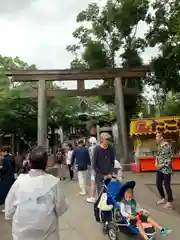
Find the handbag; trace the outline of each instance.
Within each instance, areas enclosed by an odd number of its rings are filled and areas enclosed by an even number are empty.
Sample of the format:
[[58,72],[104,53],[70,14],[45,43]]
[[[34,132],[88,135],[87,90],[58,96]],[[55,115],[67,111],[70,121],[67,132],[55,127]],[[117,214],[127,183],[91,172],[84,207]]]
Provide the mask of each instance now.
[[99,202],[98,207],[101,211],[111,211],[113,209],[113,205],[108,205],[107,202],[107,194],[105,193],[103,193],[101,197]]

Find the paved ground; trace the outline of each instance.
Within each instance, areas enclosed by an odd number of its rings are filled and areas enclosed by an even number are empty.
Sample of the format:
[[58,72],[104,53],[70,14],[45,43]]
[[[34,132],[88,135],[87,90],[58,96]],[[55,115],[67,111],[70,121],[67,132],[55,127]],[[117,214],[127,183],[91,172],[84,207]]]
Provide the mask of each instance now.
[[[67,196],[70,204],[70,207],[66,214],[63,215],[60,220],[60,230],[61,240],[65,240],[69,239],[74,240],[107,240],[108,238],[101,233],[101,226],[94,221],[92,205],[87,204],[84,197],[79,196],[77,193],[79,189],[77,183],[69,183],[67,184],[62,184],[62,188]],[[173,230],[172,234],[165,239],[174,240],[179,240],[179,236],[178,232],[180,224],[180,186],[180,175],[179,173],[173,176],[173,182],[176,183],[173,187],[174,193],[176,197],[175,204],[175,210],[165,210],[161,207],[156,206],[157,197],[154,185],[154,181],[155,177],[154,174],[134,174],[127,172],[124,177],[128,180],[134,180],[137,182],[136,191],[136,198],[142,207],[147,208],[151,213],[154,219],[167,226]],[[12,240],[11,235],[11,227],[10,222],[4,221],[4,217],[2,213],[0,213],[0,240]],[[121,240],[129,239],[129,237],[122,237]],[[158,234],[156,240],[162,239]]]

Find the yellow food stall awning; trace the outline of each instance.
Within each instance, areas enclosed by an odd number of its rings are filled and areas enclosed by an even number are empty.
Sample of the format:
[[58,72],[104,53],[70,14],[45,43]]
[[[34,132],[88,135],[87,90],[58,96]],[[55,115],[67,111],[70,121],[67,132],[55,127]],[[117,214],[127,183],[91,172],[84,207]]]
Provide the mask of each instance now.
[[140,119],[136,119],[131,121],[130,128],[130,134],[131,136],[136,135],[143,135],[154,134],[158,131],[162,131],[165,133],[173,133],[180,132],[180,116],[174,116],[170,117],[162,117],[156,118]]

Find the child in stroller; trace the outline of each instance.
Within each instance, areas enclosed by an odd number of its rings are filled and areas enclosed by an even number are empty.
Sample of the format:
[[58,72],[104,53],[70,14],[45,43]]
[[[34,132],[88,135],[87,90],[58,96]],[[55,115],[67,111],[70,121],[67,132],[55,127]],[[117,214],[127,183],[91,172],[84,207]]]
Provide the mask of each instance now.
[[[136,203],[136,202],[133,197],[133,189],[131,188],[129,188],[125,191],[124,196],[124,197],[120,204],[121,213],[124,218],[126,218],[127,222],[129,222],[133,227],[133,225],[138,227],[140,235],[141,235],[143,239],[148,240],[149,238],[146,233],[144,229],[150,227],[152,227],[160,230],[162,236],[168,236],[166,235],[170,233],[170,230],[166,228],[161,226],[154,220],[150,217],[147,211],[140,209]],[[139,220],[137,217],[138,213],[139,215]]]
[[[135,186],[135,182],[133,181],[122,184],[118,181],[105,181],[102,191],[97,201],[94,206],[94,212],[96,221],[104,223],[104,233],[108,233],[109,239],[114,240],[122,239],[123,235],[121,234],[123,233],[129,236],[128,239],[129,239],[131,235],[140,236],[144,239],[153,239],[156,233],[154,228],[158,228],[161,232],[161,236],[165,236],[171,231],[166,228],[162,227],[147,215],[146,217],[147,210],[146,212],[141,209],[141,212],[138,208],[134,199],[133,198],[133,190]],[[133,207],[129,204],[132,203]]]

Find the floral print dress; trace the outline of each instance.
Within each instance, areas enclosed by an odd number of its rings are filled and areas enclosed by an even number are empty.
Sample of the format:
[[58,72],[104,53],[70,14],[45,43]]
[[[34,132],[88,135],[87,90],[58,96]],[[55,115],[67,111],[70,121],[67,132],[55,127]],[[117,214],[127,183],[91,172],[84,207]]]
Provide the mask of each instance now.
[[173,153],[171,145],[167,142],[164,142],[164,143],[158,146],[156,159],[157,161],[157,170],[165,174],[171,174],[173,172],[172,169],[172,161]]

